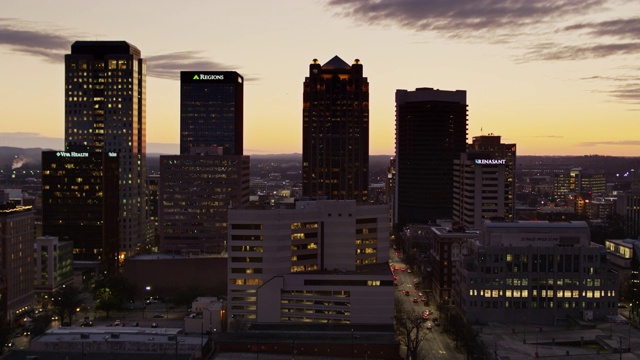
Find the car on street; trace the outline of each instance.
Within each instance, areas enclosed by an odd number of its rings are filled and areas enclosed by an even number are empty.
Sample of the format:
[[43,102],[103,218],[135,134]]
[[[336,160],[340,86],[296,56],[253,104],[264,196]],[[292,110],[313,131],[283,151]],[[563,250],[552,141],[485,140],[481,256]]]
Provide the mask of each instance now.
[[426,328],[430,330],[432,329],[433,325],[431,322],[427,322]]
[[154,322],[154,323],[151,324],[152,329],[153,328],[157,328],[158,326],[158,324]]
[[160,314],[161,313],[157,313],[153,315],[153,318],[164,318],[164,315]]
[[113,326],[119,326],[121,325],[121,321],[119,320],[115,320],[113,324]]
[[417,298],[413,298],[412,301],[414,303],[418,303],[419,301],[419,299]]
[[422,319],[429,319],[429,315],[428,314],[424,314],[423,312]]

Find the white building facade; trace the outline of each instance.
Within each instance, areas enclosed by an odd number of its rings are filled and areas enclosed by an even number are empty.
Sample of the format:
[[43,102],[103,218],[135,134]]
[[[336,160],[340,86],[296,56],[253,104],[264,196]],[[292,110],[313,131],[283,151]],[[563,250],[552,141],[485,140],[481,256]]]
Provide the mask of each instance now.
[[267,210],[229,209],[228,263],[228,309],[231,332],[233,328],[232,321],[242,319],[244,323],[259,322],[313,322],[359,324],[391,324],[393,320],[393,301],[394,297],[393,278],[388,266],[389,232],[388,207],[384,205],[357,205],[354,200],[297,201],[295,209],[273,209]]

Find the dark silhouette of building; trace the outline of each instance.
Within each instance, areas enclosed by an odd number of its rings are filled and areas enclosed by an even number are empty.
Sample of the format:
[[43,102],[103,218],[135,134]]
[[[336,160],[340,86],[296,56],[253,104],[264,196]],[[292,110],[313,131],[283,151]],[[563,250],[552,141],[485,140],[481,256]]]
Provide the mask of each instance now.
[[71,47],[71,54],[65,55],[65,146],[67,151],[84,152],[110,152],[118,154],[120,165],[119,175],[120,179],[120,251],[122,256],[132,255],[140,245],[148,241],[147,237],[146,150],[146,65],[139,49],[124,41],[75,41]]
[[223,155],[243,155],[243,77],[234,71],[210,72],[181,71],[180,140],[180,154],[189,156],[191,147],[205,148],[218,147],[223,147]]
[[159,250],[164,253],[203,254],[218,254],[226,251],[227,235],[228,208],[245,206],[249,204],[250,160],[249,156],[216,154],[215,149],[191,148],[191,155],[166,155],[160,157],[160,169],[161,173],[158,191],[159,202]]
[[309,66],[309,76],[304,80],[303,106],[303,197],[320,197],[336,200],[355,200],[363,203],[368,200],[369,150],[369,86],[367,78],[363,76],[363,66],[357,58],[351,66],[336,56],[322,66],[315,58]]
[[33,306],[34,292],[34,249],[35,237],[34,214],[32,206],[22,206],[0,200],[0,316],[11,324]]
[[73,254],[74,261],[98,262],[104,270],[116,268],[117,262],[117,255],[119,247],[119,230],[118,226],[119,208],[119,161],[117,153],[95,152],[82,153],[57,151],[42,151],[42,188],[43,234],[56,237],[61,241],[69,241],[73,243]]
[[414,91],[396,90],[396,181],[395,220],[396,226],[403,226],[409,223],[426,223],[441,219],[451,219],[453,198],[453,161],[466,151],[467,117],[466,90],[445,91],[428,88],[419,88]]

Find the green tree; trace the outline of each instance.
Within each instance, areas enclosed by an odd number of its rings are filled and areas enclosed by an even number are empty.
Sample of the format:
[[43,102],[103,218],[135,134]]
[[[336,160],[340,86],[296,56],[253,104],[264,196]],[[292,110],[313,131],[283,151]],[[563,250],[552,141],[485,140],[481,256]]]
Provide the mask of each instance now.
[[97,299],[100,293],[103,289],[107,289],[111,296],[112,297],[118,300],[122,303],[134,300],[136,291],[134,285],[130,282],[120,273],[114,273],[97,280],[92,292]]
[[66,318],[70,324],[71,323],[73,315],[77,312],[80,307],[88,302],[89,298],[88,294],[80,292],[78,288],[72,285],[66,285],[53,293],[52,303],[54,310],[60,318],[60,322],[64,324]]
[[110,312],[113,311],[120,310],[122,305],[121,299],[115,296],[112,291],[108,288],[102,288],[95,291],[96,309],[97,310],[105,311],[107,319],[110,315]]

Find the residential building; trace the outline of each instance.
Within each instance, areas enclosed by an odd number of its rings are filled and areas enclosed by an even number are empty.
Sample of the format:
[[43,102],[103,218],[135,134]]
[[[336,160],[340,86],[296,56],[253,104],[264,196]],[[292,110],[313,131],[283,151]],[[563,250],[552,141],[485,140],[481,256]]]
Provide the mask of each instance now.
[[359,202],[368,202],[369,150],[369,85],[367,77],[363,77],[363,66],[357,58],[351,66],[336,55],[322,66],[315,58],[309,66],[309,75],[305,78],[303,94],[303,147],[302,151],[303,163],[302,172],[304,197],[323,198],[334,200],[355,200]]
[[320,200],[316,201],[297,201],[295,209],[230,209],[229,214],[228,271],[229,330],[238,331],[245,323],[264,323],[317,322],[340,324],[393,324],[394,281],[388,265],[389,233],[388,210],[386,205],[359,205],[353,200]]
[[233,71],[180,71],[181,89],[180,96],[180,155],[190,155],[190,148],[215,148],[222,147],[222,155],[243,155],[243,92],[244,80],[241,75]]
[[447,91],[430,88],[418,88],[414,91],[396,90],[396,177],[395,224],[401,227],[411,223],[425,223],[434,222],[439,219],[451,219],[453,215],[453,161],[466,151],[467,129],[467,113],[466,90]]
[[617,313],[619,295],[617,274],[611,271],[606,249],[602,246],[591,243],[589,227],[585,221],[563,222],[530,221],[516,222],[497,222],[485,221],[478,241],[472,241],[456,270],[456,310],[468,321],[474,323],[500,322],[551,325],[570,319],[589,321],[600,320]]
[[147,237],[146,160],[146,64],[138,48],[124,41],[75,41],[71,47],[71,53],[65,56],[65,150],[69,152],[104,152],[117,154],[120,162],[119,175],[119,202],[120,206],[119,227],[119,259],[134,254],[138,248],[148,241]]

